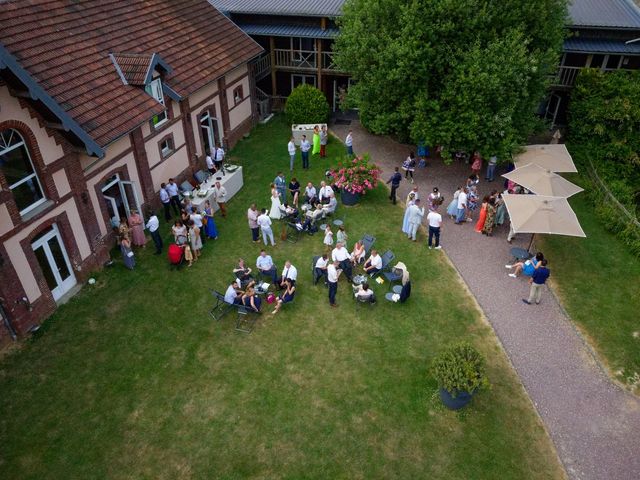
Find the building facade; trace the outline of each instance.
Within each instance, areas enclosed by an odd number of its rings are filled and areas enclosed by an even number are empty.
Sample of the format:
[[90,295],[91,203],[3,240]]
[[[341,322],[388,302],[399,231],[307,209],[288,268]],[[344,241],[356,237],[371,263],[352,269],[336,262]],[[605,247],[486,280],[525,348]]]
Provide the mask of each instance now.
[[4,1],[0,16],[0,170],[0,341],[13,333],[24,334],[43,320],[95,270],[106,262],[114,245],[113,224],[135,209],[143,213],[146,205],[157,206],[159,185],[172,177],[181,181],[203,167],[205,152],[216,144],[231,146],[257,122],[254,81],[248,65],[263,52],[260,46],[205,0],[127,2],[91,0],[79,3],[69,0],[47,1]]

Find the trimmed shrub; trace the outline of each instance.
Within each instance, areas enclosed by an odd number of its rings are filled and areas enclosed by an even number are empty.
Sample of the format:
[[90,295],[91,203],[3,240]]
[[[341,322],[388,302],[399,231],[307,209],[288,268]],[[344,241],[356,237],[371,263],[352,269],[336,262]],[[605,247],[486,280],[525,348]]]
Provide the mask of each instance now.
[[314,124],[325,123],[328,119],[330,108],[327,100],[324,94],[317,88],[307,84],[302,84],[294,89],[287,99],[285,106],[285,112],[288,122],[292,124]]

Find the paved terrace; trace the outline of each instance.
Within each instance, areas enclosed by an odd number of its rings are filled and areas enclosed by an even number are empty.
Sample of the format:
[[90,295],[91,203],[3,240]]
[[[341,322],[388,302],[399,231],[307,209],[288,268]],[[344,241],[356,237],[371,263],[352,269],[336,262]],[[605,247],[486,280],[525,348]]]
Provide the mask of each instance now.
[[[504,265],[511,262],[507,240],[508,224],[494,230],[494,237],[487,237],[474,231],[475,222],[457,226],[446,215],[444,211],[456,189],[471,172],[469,165],[457,164],[446,166],[439,160],[431,160],[426,169],[416,169],[416,182],[424,199],[436,185],[446,198],[441,212],[445,218],[441,238],[443,250],[449,257],[472,292],[498,336],[551,436],[570,478],[584,480],[640,479],[640,401],[611,382],[554,297],[545,289],[540,305],[527,306],[520,300],[528,296],[528,284],[525,278],[510,279]],[[400,144],[390,138],[371,135],[356,120],[350,125],[332,125],[332,132],[344,140],[349,128],[354,129],[354,152],[368,152],[384,171],[385,182],[395,166],[399,166],[414,147]],[[484,168],[479,189],[480,199],[493,188],[501,189],[503,179],[490,183],[484,181]],[[518,235],[512,245],[527,248],[530,235]],[[405,199],[411,187],[410,181],[402,181],[398,199]],[[424,232],[416,248],[426,248]],[[553,276],[554,264],[563,260],[550,258],[550,267]],[[400,230],[402,219],[400,215],[397,223]],[[433,255],[443,254],[434,250]]]

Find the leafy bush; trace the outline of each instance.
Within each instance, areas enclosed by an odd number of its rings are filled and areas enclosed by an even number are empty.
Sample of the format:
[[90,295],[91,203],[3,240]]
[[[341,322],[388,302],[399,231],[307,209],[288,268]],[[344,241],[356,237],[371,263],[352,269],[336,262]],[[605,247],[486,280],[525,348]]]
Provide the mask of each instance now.
[[366,191],[374,189],[378,184],[381,171],[376,164],[370,163],[370,157],[367,153],[362,156],[358,157],[352,159],[348,158],[338,164],[338,166],[330,170],[330,174],[334,178],[336,187],[347,191],[354,194],[366,194]]
[[439,387],[444,389],[449,392],[452,396],[456,397],[459,392],[466,392],[471,393],[490,386],[485,371],[485,359],[472,345],[467,342],[461,342],[449,346],[434,359],[432,365],[432,372],[438,383]]
[[328,118],[330,109],[325,95],[317,88],[307,84],[302,84],[294,89],[287,99],[285,106],[285,112],[288,122],[292,124],[310,124],[325,123]]

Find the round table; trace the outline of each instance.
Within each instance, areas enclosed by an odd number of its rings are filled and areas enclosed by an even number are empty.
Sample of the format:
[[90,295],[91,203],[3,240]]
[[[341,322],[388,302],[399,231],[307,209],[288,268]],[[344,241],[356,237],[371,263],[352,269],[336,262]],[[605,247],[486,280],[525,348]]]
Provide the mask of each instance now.
[[333,221],[333,225],[339,227],[343,225],[345,223],[342,220],[338,219],[337,219]]

